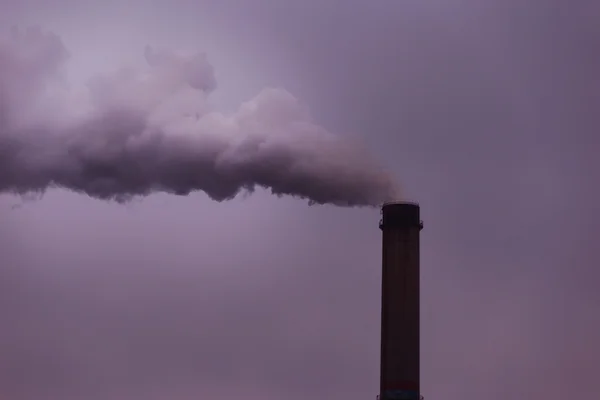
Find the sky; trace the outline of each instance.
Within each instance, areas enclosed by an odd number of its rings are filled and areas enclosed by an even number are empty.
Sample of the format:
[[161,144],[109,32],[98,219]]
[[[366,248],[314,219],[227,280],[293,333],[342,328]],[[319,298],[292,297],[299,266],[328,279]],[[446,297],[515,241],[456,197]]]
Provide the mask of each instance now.
[[[592,238],[600,237],[598,130],[600,7],[591,1],[444,0],[164,1],[3,1],[0,5],[0,29],[10,32],[11,25],[38,25],[59,35],[69,52],[68,77],[74,84],[126,62],[143,63],[145,45],[207,52],[218,86],[211,95],[216,108],[227,113],[268,87],[284,88],[309,108],[314,120],[328,131],[362,143],[399,183],[407,198],[420,202],[425,227],[421,235],[422,391],[426,399],[502,399],[516,395],[535,399],[596,398],[600,391],[594,380],[600,370],[598,291],[600,253]],[[381,247],[378,209],[307,205],[306,200],[274,196],[263,190],[220,203],[199,192],[185,197],[157,194],[121,205],[62,190],[50,190],[40,199],[28,201],[9,195],[0,195],[0,397],[11,400],[64,399],[178,399],[207,398],[374,399],[378,392]]]

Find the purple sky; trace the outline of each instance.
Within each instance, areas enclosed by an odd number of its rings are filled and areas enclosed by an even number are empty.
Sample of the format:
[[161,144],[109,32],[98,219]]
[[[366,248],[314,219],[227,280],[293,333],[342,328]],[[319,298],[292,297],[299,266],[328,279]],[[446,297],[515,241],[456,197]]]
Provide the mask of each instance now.
[[[267,86],[284,87],[308,105],[316,121],[332,132],[361,138],[397,178],[411,198],[420,201],[425,225],[422,235],[422,391],[427,399],[504,399],[515,396],[533,399],[596,398],[600,392],[595,380],[600,368],[600,296],[598,292],[600,253],[592,238],[600,237],[598,137],[600,7],[592,1],[445,0],[366,1],[350,0],[244,0],[112,2],[3,0],[0,4],[0,28],[7,30],[15,23],[38,24],[59,34],[72,54],[70,77],[76,81],[129,60],[142,60],[145,44],[207,51],[219,84],[213,99],[222,110],[232,110]],[[0,397],[8,400],[67,399],[229,399],[234,397],[304,399],[373,399],[378,390],[380,271],[381,249],[377,210],[306,206],[305,201],[275,198],[261,191],[249,197],[217,204],[201,193],[182,198],[159,195],[126,205],[107,203],[62,191],[51,191],[41,200],[12,209],[21,200],[0,195]]]

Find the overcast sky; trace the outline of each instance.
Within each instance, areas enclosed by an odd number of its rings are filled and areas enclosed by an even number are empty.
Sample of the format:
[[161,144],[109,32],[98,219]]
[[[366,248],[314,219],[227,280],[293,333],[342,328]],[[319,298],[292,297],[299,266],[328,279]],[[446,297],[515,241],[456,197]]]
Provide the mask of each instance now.
[[[218,108],[231,111],[266,87],[284,87],[309,107],[315,120],[332,132],[361,139],[399,181],[409,197],[421,203],[425,228],[422,232],[422,391],[426,399],[593,399],[600,393],[596,380],[600,370],[599,249],[595,241],[600,236],[598,140],[600,87],[600,7],[592,1],[524,0],[328,0],[64,1],[4,0],[0,3],[0,29],[38,24],[60,36],[70,52],[69,77],[72,83],[127,62],[142,62],[145,44],[206,51],[219,85],[212,98]],[[262,191],[221,204],[200,193],[184,197],[156,195],[123,206],[55,189],[33,203],[3,194],[0,201],[0,397],[9,400],[65,399],[275,399],[374,399],[378,389],[381,234],[378,228],[378,210],[309,206],[302,200],[273,197]]]

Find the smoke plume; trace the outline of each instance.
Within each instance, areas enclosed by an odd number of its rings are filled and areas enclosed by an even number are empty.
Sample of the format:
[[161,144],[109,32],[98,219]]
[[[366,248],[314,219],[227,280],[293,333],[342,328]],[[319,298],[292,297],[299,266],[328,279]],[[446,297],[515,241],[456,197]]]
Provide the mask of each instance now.
[[101,199],[123,201],[157,192],[186,195],[194,191],[202,191],[216,201],[231,199],[243,191],[251,192],[257,187],[267,188],[277,196],[288,195],[306,199],[311,203],[347,206],[374,205],[397,198],[397,191],[392,180],[359,145],[336,136],[314,123],[307,109],[284,89],[265,89],[233,113],[225,114],[213,110],[208,99],[216,84],[213,69],[203,53],[187,56],[147,46],[144,52],[147,68],[140,71],[128,67],[94,78],[83,88],[69,87],[64,68],[70,55],[58,36],[34,28],[22,32],[13,28],[11,36],[0,42],[0,192],[21,194],[42,193],[50,188],[60,187]]

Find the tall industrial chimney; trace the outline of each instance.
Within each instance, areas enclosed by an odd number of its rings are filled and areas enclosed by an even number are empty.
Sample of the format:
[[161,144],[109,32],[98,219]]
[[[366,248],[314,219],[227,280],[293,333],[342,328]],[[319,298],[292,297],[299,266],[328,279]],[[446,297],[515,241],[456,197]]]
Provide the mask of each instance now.
[[423,225],[420,216],[420,207],[417,203],[396,202],[384,204],[381,210],[382,216],[380,225],[383,235],[382,274],[381,351],[380,378],[380,391],[379,400],[420,400],[420,394],[420,234]]

